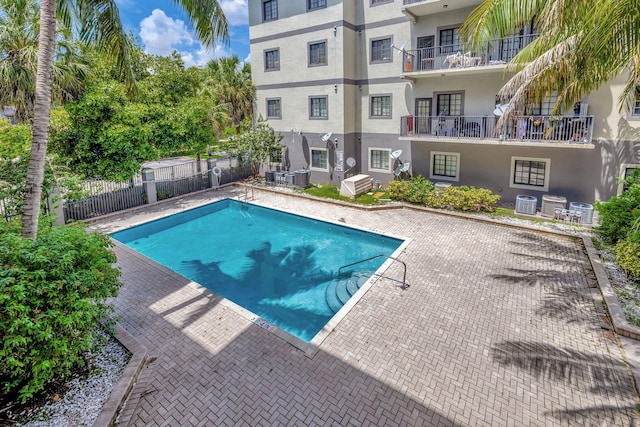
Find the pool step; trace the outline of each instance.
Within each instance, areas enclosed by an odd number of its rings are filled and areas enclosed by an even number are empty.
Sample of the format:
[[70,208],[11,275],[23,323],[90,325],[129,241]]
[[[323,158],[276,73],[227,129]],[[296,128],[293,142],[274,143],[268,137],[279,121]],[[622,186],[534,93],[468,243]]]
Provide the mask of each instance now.
[[340,310],[345,303],[364,285],[371,275],[371,272],[363,272],[359,273],[355,273],[350,276],[333,279],[328,286],[326,290],[326,301],[331,310],[335,313]]

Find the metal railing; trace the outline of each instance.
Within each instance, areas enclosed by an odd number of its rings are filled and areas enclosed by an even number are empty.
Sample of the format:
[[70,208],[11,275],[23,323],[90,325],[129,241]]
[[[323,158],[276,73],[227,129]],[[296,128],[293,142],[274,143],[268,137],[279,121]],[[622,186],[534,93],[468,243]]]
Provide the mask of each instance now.
[[[386,258],[401,263],[404,267],[402,283],[394,279],[390,279],[395,282],[400,283],[400,288],[405,289],[409,287],[409,285],[406,281],[406,270],[407,268],[406,263],[394,257],[384,254],[380,254],[375,256],[364,259],[342,266],[338,269],[337,276],[338,280],[341,276],[342,269],[379,258]],[[386,276],[380,275],[378,277],[384,277]]]
[[505,64],[538,36],[537,34],[529,34],[525,35],[517,35],[493,40],[481,49],[473,51],[465,51],[463,46],[459,44],[453,45],[444,45],[419,49],[407,50],[403,52],[403,72],[421,72],[447,69],[470,68]]
[[537,142],[565,142],[588,143],[592,141],[594,116],[512,116],[502,127],[497,127],[498,118],[494,116],[414,116],[410,115],[401,117],[401,136],[410,136],[442,139],[461,138],[475,140],[492,139]]

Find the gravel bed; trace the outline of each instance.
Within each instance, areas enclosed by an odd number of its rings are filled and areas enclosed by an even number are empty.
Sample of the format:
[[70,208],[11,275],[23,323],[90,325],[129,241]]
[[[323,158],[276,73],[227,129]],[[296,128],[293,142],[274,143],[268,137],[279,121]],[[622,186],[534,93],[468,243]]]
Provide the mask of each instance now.
[[113,388],[119,379],[130,357],[129,352],[114,338],[100,330],[99,335],[106,341],[97,343],[88,354],[91,372],[86,376],[72,378],[66,385],[66,391],[54,402],[52,401],[41,407],[15,414],[11,418],[23,420],[29,420],[11,424],[12,426],[33,427],[70,427],[92,426]]

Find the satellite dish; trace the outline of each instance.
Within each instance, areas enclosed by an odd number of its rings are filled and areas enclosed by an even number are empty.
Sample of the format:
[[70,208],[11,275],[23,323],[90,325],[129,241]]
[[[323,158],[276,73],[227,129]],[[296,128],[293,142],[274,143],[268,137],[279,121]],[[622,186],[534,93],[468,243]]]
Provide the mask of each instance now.
[[395,176],[400,176],[401,172],[402,174],[401,166],[399,165],[395,168],[394,173]]
[[399,54],[403,52],[404,52],[405,46],[407,45],[407,41],[405,41],[398,49],[397,47],[398,51],[398,55]]
[[410,162],[408,162],[404,163],[401,167],[401,172],[407,172],[409,170],[410,166]]
[[399,158],[402,154],[402,150],[401,149],[397,149],[399,150],[396,150],[391,153],[390,152],[390,157],[395,160]]
[[328,133],[327,133],[322,137],[322,141],[325,142],[329,141],[330,137],[331,139],[332,133],[330,132]]
[[347,165],[351,168],[355,166],[356,164],[356,160],[352,157],[348,157],[346,160]]
[[493,114],[496,116],[502,116],[507,109],[508,105],[509,104],[498,104],[497,106],[496,104]]

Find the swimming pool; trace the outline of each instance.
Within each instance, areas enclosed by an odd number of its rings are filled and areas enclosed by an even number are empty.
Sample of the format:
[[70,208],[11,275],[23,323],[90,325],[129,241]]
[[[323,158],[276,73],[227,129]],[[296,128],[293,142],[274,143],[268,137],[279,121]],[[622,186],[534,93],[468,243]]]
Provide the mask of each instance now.
[[393,254],[402,244],[403,240],[228,199],[197,208],[114,233],[111,236],[129,247],[246,309],[263,319],[308,343],[387,259],[379,258],[343,269],[340,279],[336,276],[340,267],[381,254]]

